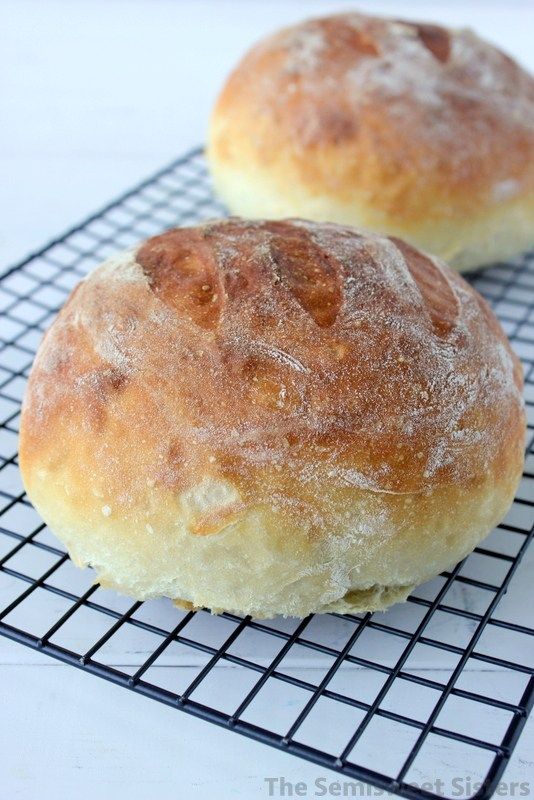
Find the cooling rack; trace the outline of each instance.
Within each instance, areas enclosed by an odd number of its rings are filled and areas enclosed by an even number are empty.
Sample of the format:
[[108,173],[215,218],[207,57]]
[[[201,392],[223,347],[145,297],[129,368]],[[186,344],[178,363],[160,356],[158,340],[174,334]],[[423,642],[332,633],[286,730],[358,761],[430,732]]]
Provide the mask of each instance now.
[[524,365],[529,423],[524,477],[509,516],[468,559],[414,592],[407,602],[381,614],[311,616],[303,620],[258,621],[229,614],[179,611],[165,600],[135,603],[93,584],[90,570],[75,570],[62,547],[40,520],[23,492],[17,465],[17,438],[20,403],[36,346],[70,291],[85,273],[113,252],[171,226],[187,224],[226,213],[212,195],[201,149],[176,161],[8,271],[0,283],[0,634],[134,691],[336,771],[348,778],[411,798],[459,795],[487,798],[494,793],[534,701],[534,631],[530,622],[534,591],[524,556],[534,527],[534,253],[508,264],[498,264],[469,279],[490,300]]

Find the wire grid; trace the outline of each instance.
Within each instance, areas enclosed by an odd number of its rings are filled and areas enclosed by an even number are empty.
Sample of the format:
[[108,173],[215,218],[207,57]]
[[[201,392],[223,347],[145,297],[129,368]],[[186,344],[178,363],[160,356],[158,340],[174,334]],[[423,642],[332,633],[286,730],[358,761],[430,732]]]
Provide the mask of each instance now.
[[[225,214],[212,195],[201,150],[196,149],[11,269],[0,283],[1,338],[0,365],[0,634],[150,697],[362,781],[410,798],[436,797],[436,789],[411,785],[421,776],[441,777],[444,767],[429,767],[444,752],[458,775],[478,774],[484,784],[470,795],[485,798],[493,794],[534,701],[534,631],[528,623],[534,592],[523,574],[510,583],[534,531],[534,458],[532,447],[534,411],[534,255],[488,269],[471,280],[494,307],[524,364],[529,425],[525,474],[518,495],[507,518],[467,560],[413,593],[407,602],[383,614],[311,616],[303,620],[258,621],[227,613],[215,617],[203,611],[183,613],[166,601],[134,602],[92,584],[90,571],[75,570],[64,550],[36,515],[24,493],[18,473],[16,446],[21,398],[38,341],[75,284],[91,268],[117,250],[169,227]],[[520,604],[501,602],[506,591],[525,593]],[[526,611],[520,621],[512,619],[518,607]]]

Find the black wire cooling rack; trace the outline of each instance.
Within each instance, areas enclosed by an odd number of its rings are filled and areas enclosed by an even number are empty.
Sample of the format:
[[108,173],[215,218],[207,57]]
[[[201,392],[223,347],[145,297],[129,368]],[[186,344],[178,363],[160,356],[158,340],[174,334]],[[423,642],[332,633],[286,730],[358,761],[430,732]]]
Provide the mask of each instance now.
[[471,280],[493,305],[524,364],[529,427],[525,473],[514,505],[503,524],[464,562],[414,592],[407,602],[381,614],[316,616],[300,620],[257,621],[232,615],[180,611],[165,600],[133,603],[93,584],[90,570],[76,570],[57,541],[38,518],[25,495],[18,475],[16,446],[21,398],[38,341],[72,288],[85,273],[111,253],[166,228],[224,214],[224,208],[213,198],[200,149],[178,160],[10,270],[0,282],[0,634],[142,694],[369,784],[412,798],[454,794],[450,784],[463,787],[463,797],[489,798],[496,788],[534,701],[534,631],[530,623],[534,594],[524,554],[534,531],[534,457],[532,447],[534,416],[534,255],[488,269]]

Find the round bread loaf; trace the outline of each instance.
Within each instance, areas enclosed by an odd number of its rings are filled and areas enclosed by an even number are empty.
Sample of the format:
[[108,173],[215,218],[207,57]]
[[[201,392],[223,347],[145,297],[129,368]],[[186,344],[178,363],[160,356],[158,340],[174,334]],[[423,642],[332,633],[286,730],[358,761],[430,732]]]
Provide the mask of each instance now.
[[186,604],[264,616],[381,609],[406,597],[412,588],[464,557],[501,520],[512,501],[522,469],[525,423],[521,395],[521,367],[489,306],[458,274],[403,242],[335,225],[293,221],[254,222],[231,219],[165,233],[109,260],[78,285],[44,339],[33,366],[22,414],[20,462],[28,496],[79,565],[92,565],[103,585],[140,599],[164,595]]
[[434,25],[378,18],[351,13],[306,22],[279,32],[254,47],[232,73],[220,96],[211,119],[208,154],[215,186],[232,213],[261,218],[299,217],[341,223],[398,236],[443,258],[460,271],[510,257],[534,245],[534,79],[505,54],[467,30],[453,31]]

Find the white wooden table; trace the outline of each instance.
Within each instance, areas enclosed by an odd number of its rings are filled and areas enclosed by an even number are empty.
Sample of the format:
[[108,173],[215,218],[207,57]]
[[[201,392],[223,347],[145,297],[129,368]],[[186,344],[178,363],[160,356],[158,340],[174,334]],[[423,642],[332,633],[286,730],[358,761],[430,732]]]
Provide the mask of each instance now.
[[[337,2],[186,0],[121,0],[68,2],[28,0],[0,1],[0,51],[3,111],[0,133],[0,271],[182,152],[202,141],[212,101],[226,73],[246,47],[263,33],[288,21],[341,8]],[[306,782],[309,797],[315,796],[314,781],[322,776],[335,782],[339,776],[150,701],[0,638],[0,798],[97,798],[101,800],[146,799],[269,797],[266,777],[284,776],[291,783]],[[470,25],[534,69],[532,42],[534,7],[526,2],[450,2],[359,3],[359,7],[411,18],[430,18],[453,25]],[[528,723],[505,777],[511,781],[529,781],[534,792],[534,721]],[[508,602],[521,614],[521,586],[531,582],[534,552],[526,558]],[[494,676],[496,696],[502,677]],[[439,676],[441,664],[428,666]],[[385,743],[394,752],[396,741]]]

